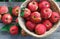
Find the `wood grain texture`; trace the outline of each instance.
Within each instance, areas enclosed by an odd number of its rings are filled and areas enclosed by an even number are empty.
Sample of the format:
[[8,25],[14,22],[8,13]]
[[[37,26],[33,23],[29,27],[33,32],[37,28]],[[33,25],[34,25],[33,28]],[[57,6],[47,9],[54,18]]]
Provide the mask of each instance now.
[[[10,35],[9,33],[6,32],[3,32],[0,30],[0,39],[60,39],[60,27],[52,35],[49,36],[44,38],[36,38],[31,36],[24,37],[20,35],[15,35],[15,36]],[[3,27],[4,24],[0,23],[0,28]],[[60,7],[60,2],[57,3],[59,4]],[[4,4],[4,5],[7,5],[7,4]],[[2,3],[0,3],[2,5]],[[9,2],[8,4],[10,4]],[[10,5],[8,5],[9,7]],[[17,4],[16,4],[17,5]],[[21,5],[21,4],[20,4]],[[12,5],[11,5],[12,6]]]

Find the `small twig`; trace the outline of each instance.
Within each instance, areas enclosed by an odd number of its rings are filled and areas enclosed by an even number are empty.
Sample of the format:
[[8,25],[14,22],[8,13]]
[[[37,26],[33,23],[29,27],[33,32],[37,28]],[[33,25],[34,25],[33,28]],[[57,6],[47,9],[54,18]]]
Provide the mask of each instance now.
[[22,36],[27,36],[28,35],[22,28],[21,32]]

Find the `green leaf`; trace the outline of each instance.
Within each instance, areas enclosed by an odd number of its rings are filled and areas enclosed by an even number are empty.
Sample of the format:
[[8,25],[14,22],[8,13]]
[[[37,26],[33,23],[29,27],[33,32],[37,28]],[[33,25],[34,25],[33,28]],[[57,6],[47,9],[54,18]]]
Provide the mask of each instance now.
[[22,16],[24,16],[24,11],[21,11],[20,16],[24,17]]
[[20,9],[22,10],[23,12],[25,8],[26,7],[24,7]]
[[5,31],[9,32],[10,27],[15,24],[10,24],[8,25],[9,24],[5,25],[1,28],[1,31]]
[[18,22],[16,25],[19,26],[20,26]]
[[9,8],[9,12],[12,16],[12,7],[7,7]]
[[60,2],[60,0],[55,0],[56,2]]
[[25,7],[24,7],[20,9],[22,10],[21,11],[20,16],[22,16],[23,17],[24,15],[24,11]]
[[27,0],[25,0],[20,0],[20,2],[23,2]]
[[1,3],[3,0],[0,0]]
[[15,2],[24,2],[26,0],[15,0]]
[[0,2],[5,2],[7,0],[0,0]]
[[12,2],[12,0],[9,0],[9,2]]

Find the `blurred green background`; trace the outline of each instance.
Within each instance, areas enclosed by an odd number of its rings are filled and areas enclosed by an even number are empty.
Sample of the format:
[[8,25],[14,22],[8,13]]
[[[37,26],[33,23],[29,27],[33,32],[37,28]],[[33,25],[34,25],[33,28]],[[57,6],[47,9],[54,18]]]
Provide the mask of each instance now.
[[[24,2],[26,0],[0,0],[0,2]],[[60,2],[60,0],[55,0],[56,2]]]
[[0,2],[24,2],[26,0],[0,0]]
[[60,2],[60,0],[55,0],[56,2]]

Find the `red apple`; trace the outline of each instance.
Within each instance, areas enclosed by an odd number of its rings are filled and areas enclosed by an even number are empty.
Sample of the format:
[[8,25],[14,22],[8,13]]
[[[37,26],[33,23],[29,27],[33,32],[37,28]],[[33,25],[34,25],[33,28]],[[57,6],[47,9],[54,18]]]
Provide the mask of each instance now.
[[24,11],[24,16],[22,17],[26,18],[30,16],[31,12],[28,8],[25,8]]
[[38,3],[35,1],[33,1],[28,4],[28,8],[32,11],[36,11],[38,8]]
[[50,8],[50,3],[47,1],[43,1],[39,3],[39,7],[40,9],[45,8]]
[[42,17],[43,18],[47,19],[51,17],[52,13],[52,10],[49,8],[43,8],[45,9],[41,9],[41,13]]
[[31,21],[35,23],[37,23],[41,22],[41,14],[38,12],[33,12],[31,15]]
[[2,15],[0,13],[0,21],[2,19]]
[[41,2],[44,1],[48,1],[46,0],[40,0]]
[[47,30],[50,30],[53,26],[53,25],[49,20],[45,20],[43,23],[46,27]]
[[36,26],[35,30],[36,34],[41,35],[45,33],[46,32],[46,28],[45,25],[41,24],[40,24],[36,25]]
[[29,21],[30,20],[30,16],[25,19]]
[[26,27],[31,31],[33,31],[35,28],[35,23],[31,22],[32,21],[27,21],[26,23]]
[[15,16],[19,16],[18,15],[20,12],[20,7],[18,6],[14,6],[12,10],[12,14]]
[[2,16],[2,20],[4,24],[10,24],[12,21],[12,16],[9,14],[5,14]]
[[0,6],[0,14],[3,14],[8,13],[8,7],[6,6]]
[[52,23],[56,23],[60,18],[60,14],[59,16],[58,12],[53,12],[51,18],[50,16],[50,20]]
[[18,34],[18,28],[15,24],[14,26],[11,26],[10,29],[10,33],[11,35],[15,35]]

